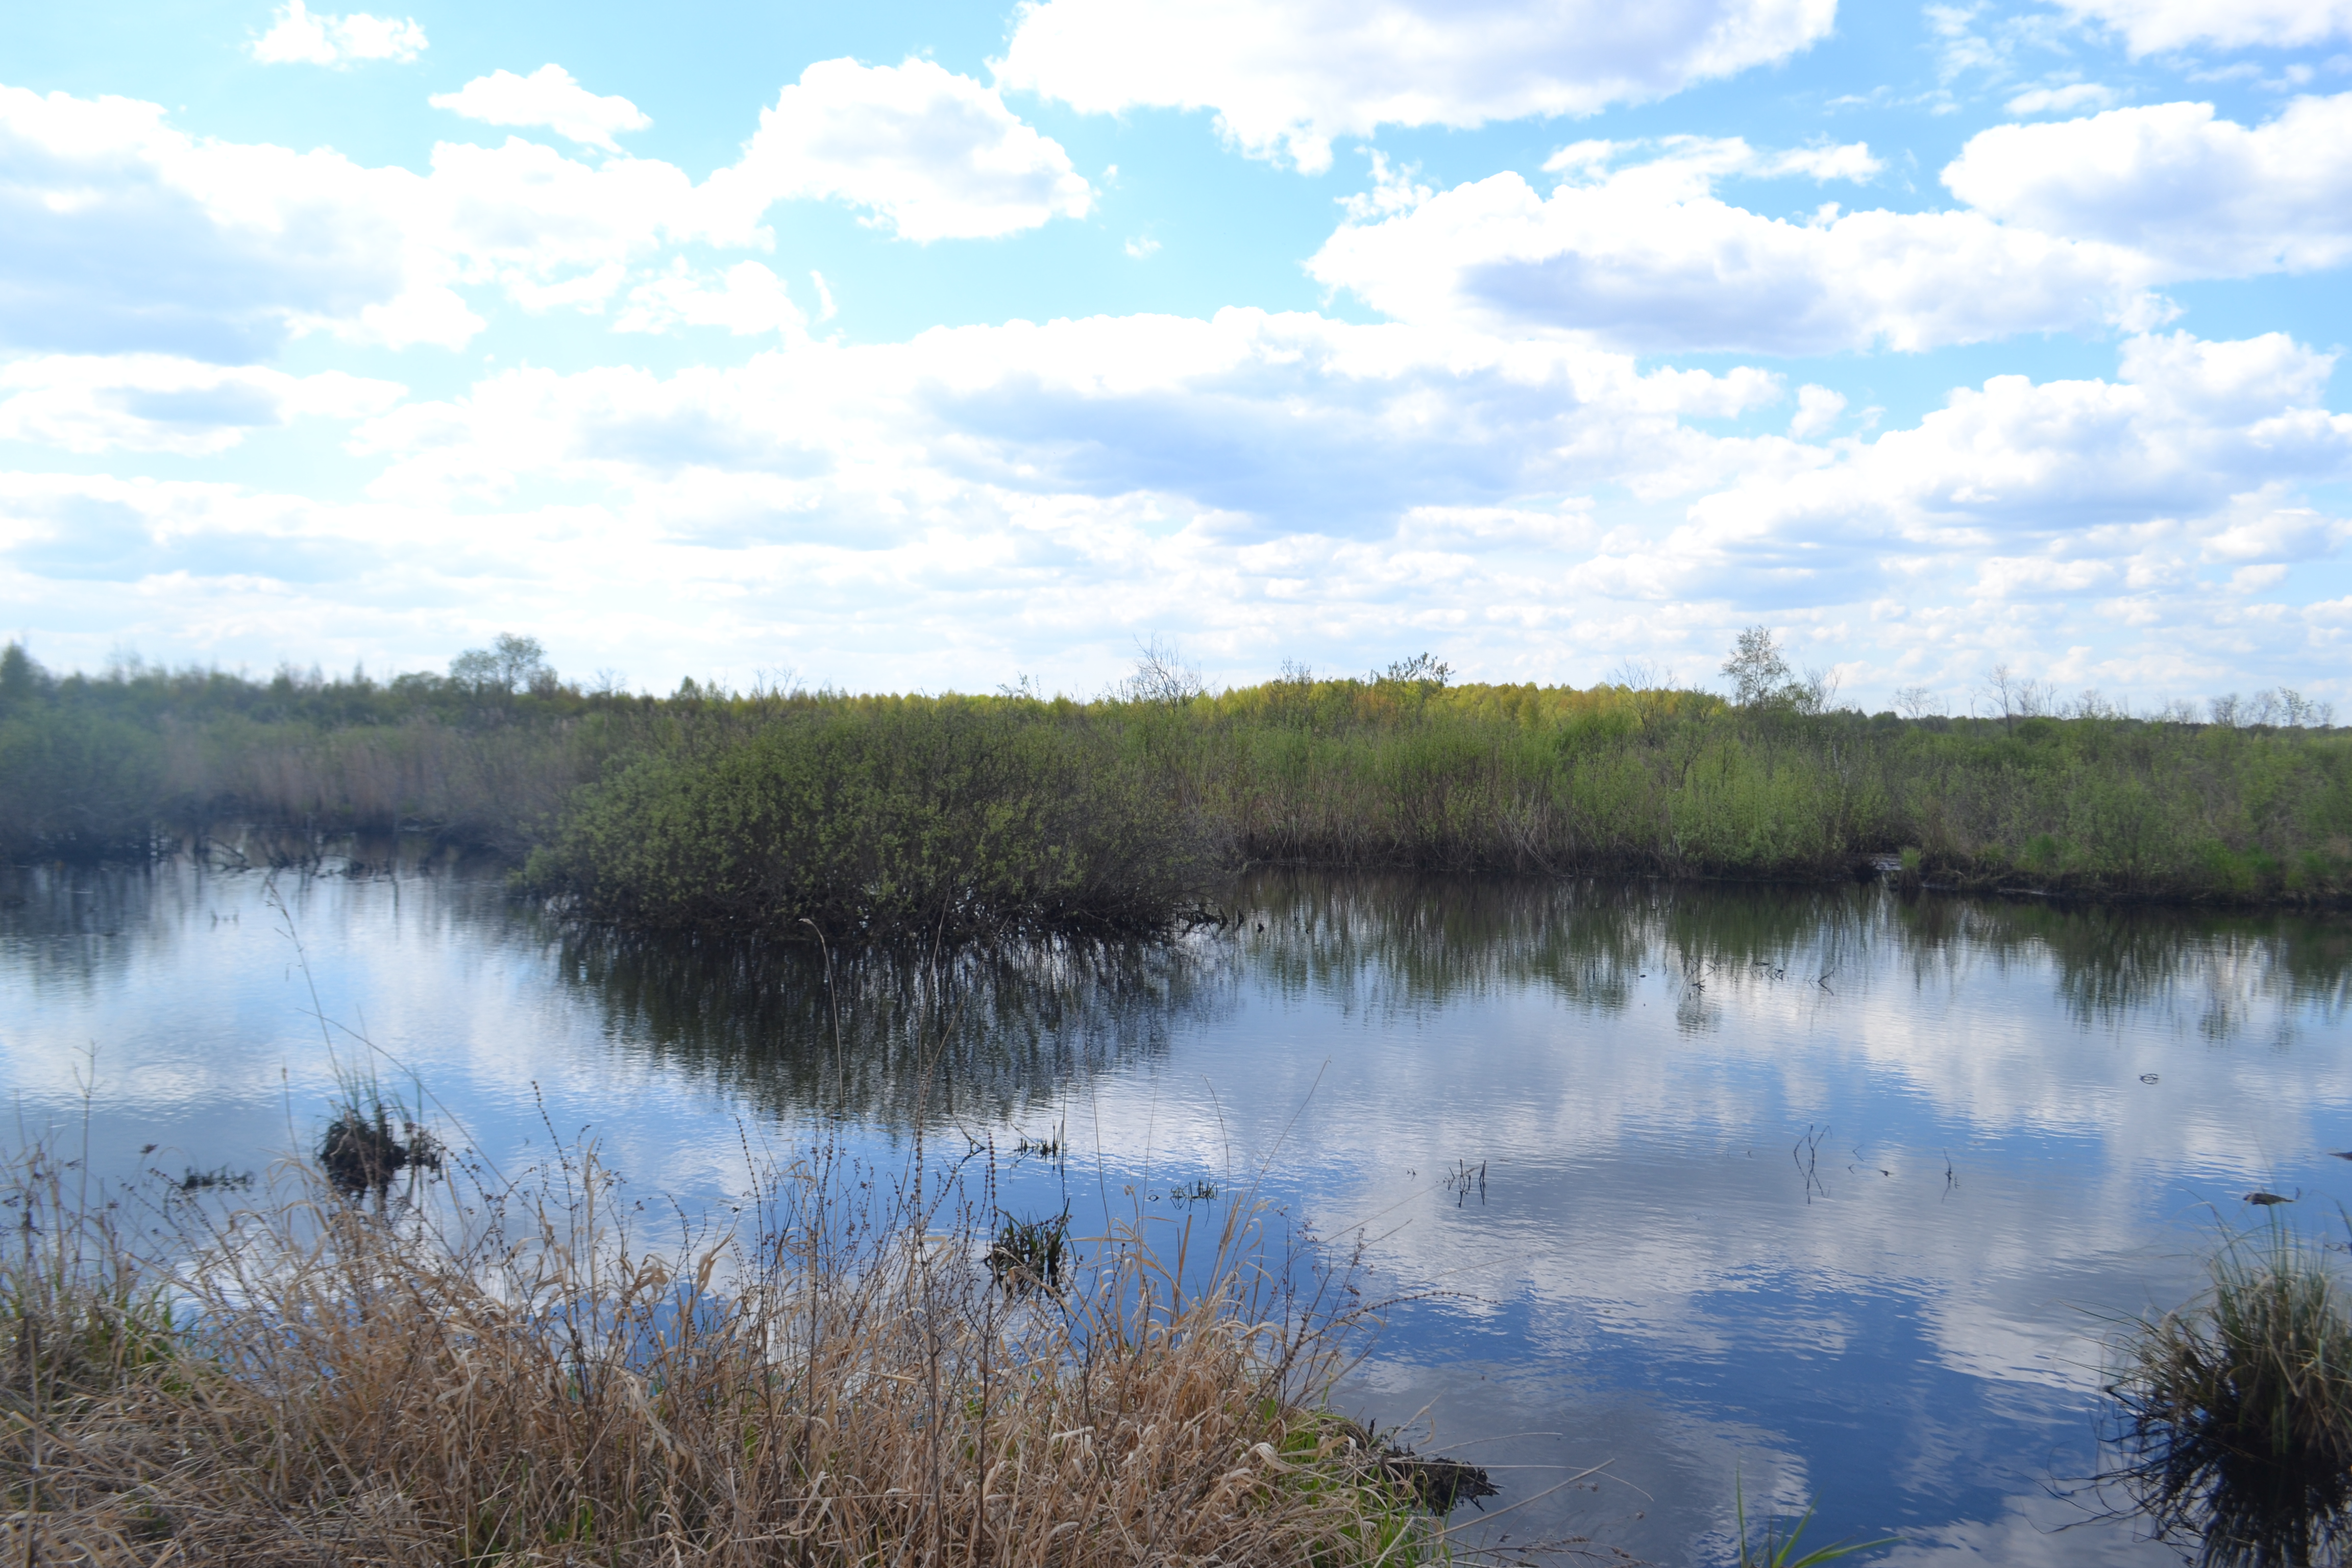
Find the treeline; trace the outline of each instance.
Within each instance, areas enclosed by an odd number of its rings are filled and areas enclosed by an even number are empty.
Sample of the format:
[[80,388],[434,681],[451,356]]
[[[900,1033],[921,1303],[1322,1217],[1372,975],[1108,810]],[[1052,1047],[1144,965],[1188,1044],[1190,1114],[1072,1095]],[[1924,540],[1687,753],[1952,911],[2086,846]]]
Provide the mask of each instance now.
[[554,678],[528,639],[509,638],[438,676],[243,679],[135,668],[53,679],[15,647],[0,662],[0,850],[17,859],[138,852],[229,821],[429,831],[527,860],[528,881],[587,913],[635,926],[789,936],[1152,928],[1213,895],[1222,877],[1243,863],[1681,878],[1824,879],[1886,860],[1910,883],[2099,898],[2335,904],[2352,899],[2352,731],[2124,716],[2095,707],[1971,720],[1836,709],[1821,680],[1740,680],[1741,702],[1687,689],[1460,685],[1427,658],[1360,679],[1289,675],[1215,694],[1151,661],[1120,691],[1089,702],[1013,693],[929,698],[697,689],[661,699],[584,690]]

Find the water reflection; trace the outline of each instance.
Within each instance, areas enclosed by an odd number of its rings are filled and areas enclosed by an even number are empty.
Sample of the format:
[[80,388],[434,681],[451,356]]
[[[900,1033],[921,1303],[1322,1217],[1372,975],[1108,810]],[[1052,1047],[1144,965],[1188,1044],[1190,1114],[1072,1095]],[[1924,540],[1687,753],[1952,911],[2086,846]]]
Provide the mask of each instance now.
[[2289,914],[2217,913],[2164,909],[2099,909],[2032,902],[1986,902],[1912,898],[1895,904],[1916,975],[1952,971],[1972,963],[2055,964],[2058,995],[2074,1021],[2084,1026],[2112,1025],[2149,1007],[2196,1012],[2199,1033],[2218,1042],[2285,1014],[2304,1014],[2334,1026],[2352,1012],[2352,928],[2340,918]]
[[[744,1134],[785,1145],[822,1121],[878,1157],[919,1119],[997,1139],[1067,1124],[1084,1169],[1007,1173],[1007,1212],[1049,1214],[1077,1188],[1181,1224],[1173,1194],[1259,1171],[1329,1236],[1364,1239],[1373,1290],[1412,1297],[1347,1393],[1353,1412],[1393,1422],[1423,1406],[1523,1503],[1549,1479],[1609,1459],[1603,1491],[1526,1505],[1496,1531],[1588,1531],[1658,1561],[1717,1561],[1728,1550],[1732,1475],[1759,1507],[1824,1506],[1814,1536],[1904,1534],[1897,1560],[2147,1561],[2129,1530],[2049,1534],[2081,1510],[2050,1494],[2053,1476],[2090,1475],[2104,1325],[2193,1295],[2214,1206],[2260,1186],[2321,1206],[2352,1194],[2352,932],[2341,920],[1903,899],[1879,888],[1639,887],[1261,874],[1234,891],[1234,924],[1168,945],[966,954],[939,971],[883,958],[826,970],[819,953],[633,941],[548,921],[487,877],[436,861],[386,878],[373,851],[360,877],[323,859],[264,878],[198,868],[0,874],[0,1067],[25,1115],[77,1114],[76,1053],[101,1044],[95,1136],[130,1150],[161,1141],[199,1170],[317,1142],[331,1088],[312,1005],[415,1071],[485,1145],[499,1150],[590,1126],[638,1187],[715,1200],[740,1191]],[[1475,1191],[1444,1183],[1465,1162],[1487,1174]]]
[[2194,1017],[2200,1036],[2220,1042],[2305,1021],[2339,1027],[2352,1012],[2352,926],[2338,917],[2130,909],[1904,897],[1875,888],[1708,887],[1441,880],[1269,871],[1246,885],[1242,925],[1254,975],[1297,995],[1315,991],[1351,1006],[1396,1011],[1536,985],[1581,1010],[1623,1010],[1639,979],[1659,972],[1683,982],[1685,1026],[1713,1027],[1723,1013],[1706,993],[1799,984],[1829,993],[1870,983],[1878,969],[1900,967],[1916,986],[1956,987],[1985,971],[2052,973],[2056,1001],[2079,1026],[2110,1026],[2151,1010]]
[[891,954],[844,961],[810,949],[755,949],[734,943],[650,942],[604,931],[554,930],[551,938],[556,971],[565,986],[593,999],[609,1037],[663,1067],[722,1088],[774,1116],[819,1112],[904,1127],[917,1121],[1003,1125],[1063,1100],[1093,1074],[1165,1058],[1176,1035],[1232,1012],[1240,975],[1236,955],[1223,943],[1192,942],[1165,947],[1058,943],[952,955],[938,962]]

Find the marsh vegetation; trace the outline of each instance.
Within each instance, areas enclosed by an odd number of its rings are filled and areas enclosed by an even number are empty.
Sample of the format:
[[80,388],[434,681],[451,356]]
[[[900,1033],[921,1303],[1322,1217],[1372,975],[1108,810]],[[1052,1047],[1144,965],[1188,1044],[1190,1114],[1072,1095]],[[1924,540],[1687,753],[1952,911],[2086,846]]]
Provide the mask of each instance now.
[[642,929],[831,940],[1151,931],[1209,910],[1229,872],[1247,863],[1643,878],[1823,880],[1880,868],[1906,885],[2102,899],[2336,905],[2352,896],[2352,736],[2294,694],[2216,704],[2209,716],[2126,717],[2088,697],[2063,710],[2002,672],[2000,717],[1966,719],[1837,709],[1824,679],[1740,674],[1741,700],[1629,681],[1588,689],[1458,684],[1427,658],[1364,678],[1286,677],[1214,694],[1165,670],[1090,702],[1029,694],[898,697],[683,687],[664,700],[582,689],[554,679],[523,638],[501,663],[381,682],[283,672],[270,681],[140,668],[54,680],[16,650],[0,690],[0,852],[20,859],[144,853],[236,821],[423,831],[527,860],[529,883],[587,915]]
[[[1374,1444],[1320,1406],[1355,1321],[1266,1240],[1252,1201],[1232,1204],[1190,1260],[1158,1256],[1129,1228],[1079,1245],[1061,1221],[992,1240],[964,1186],[914,1166],[885,1173],[822,1145],[785,1167],[750,1171],[737,1224],[672,1220],[657,1237],[593,1147],[570,1147],[509,1181],[473,1156],[394,1194],[375,1169],[358,1191],[329,1163],[281,1164],[262,1194],[101,1191],[80,1164],[37,1142],[0,1166],[12,1237],[0,1258],[0,1552],[9,1563],[293,1564],[320,1563],[1146,1564],[1180,1561],[1407,1564],[1444,1554],[1443,1512],[1485,1480],[1472,1466],[1437,1471]],[[333,1125],[379,1132],[395,1121],[384,1108],[343,1108]]]
[[2103,1479],[2120,1486],[2159,1534],[2182,1541],[2206,1568],[2302,1568],[2342,1562],[2352,1542],[2352,1300],[2326,1250],[2275,1219],[2263,1233],[2228,1238],[2212,1261],[2209,1291],[2180,1309],[2139,1321],[2125,1338],[2110,1392],[2116,1402],[2119,1466]]

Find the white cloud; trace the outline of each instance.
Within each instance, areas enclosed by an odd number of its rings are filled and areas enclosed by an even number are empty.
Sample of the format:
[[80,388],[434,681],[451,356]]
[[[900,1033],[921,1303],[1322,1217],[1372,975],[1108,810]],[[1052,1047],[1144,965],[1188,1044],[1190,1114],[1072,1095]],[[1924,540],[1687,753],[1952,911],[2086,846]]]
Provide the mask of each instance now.
[[1829,35],[1835,0],[1664,0],[1632,6],[1603,0],[1556,0],[1538,6],[1491,0],[1028,0],[997,72],[1001,86],[1034,90],[1087,112],[1114,113],[1139,107],[1214,110],[1223,134],[1253,157],[1285,157],[1309,174],[1328,168],[1334,137],[1369,137],[1380,125],[1474,127],[1498,120],[1591,113],[1612,103],[1645,101],[1793,55]]
[[2298,99],[2273,121],[2249,130],[2195,102],[2116,110],[2069,121],[1996,126],[1974,136],[1942,175],[1968,209],[1916,213],[1820,209],[1810,222],[1774,218],[1717,199],[1713,187],[1726,178],[1798,174],[1868,179],[1882,167],[1863,145],[1766,154],[1736,139],[1679,138],[1649,144],[1586,141],[1560,150],[1544,166],[1566,177],[1548,198],[1511,173],[1433,195],[1391,199],[1393,179],[1349,205],[1349,217],[1308,263],[1311,275],[1401,320],[1458,321],[1483,331],[1566,331],[1629,348],[1815,353],[1882,345],[1904,350],[2112,325],[2141,332],[2177,313],[2151,289],[2177,280],[2320,269],[2352,260],[2352,95]]
[[576,268],[592,270],[649,255],[670,242],[703,235],[701,195],[682,170],[661,161],[615,157],[591,167],[543,145],[511,137],[498,149],[444,142],[434,148],[418,244],[467,281],[501,280],[513,289],[545,283]]
[[339,153],[194,138],[167,125],[160,106],[116,98],[89,100],[0,87],[0,347],[101,353],[151,351],[225,362],[267,357],[290,337],[322,331],[357,342],[460,346],[485,325],[458,289],[494,284],[528,308],[602,308],[635,265],[677,240],[709,236],[707,194],[667,163],[614,156],[593,167],[517,137],[494,149],[448,142],[434,148],[429,174],[360,165]]
[[[408,405],[361,427],[359,444],[391,459],[380,488],[385,496],[425,500],[509,493],[534,477],[599,483],[621,494],[700,468],[794,479],[808,505],[835,506],[877,486],[1096,496],[1181,492],[1191,504],[1271,529],[1354,529],[1415,500],[1476,505],[1531,489],[1625,470],[1706,469],[1708,444],[1678,426],[1684,415],[1730,416],[1780,398],[1778,381],[1757,372],[1635,371],[1630,359],[1558,344],[1519,343],[1400,326],[1353,326],[1317,317],[1228,309],[1209,321],[1153,315],[930,331],[899,345],[807,346],[757,356],[741,369],[687,371],[667,379],[617,367],[570,376],[519,370],[488,379],[462,402]],[[914,504],[857,501],[862,521]]]
[[1130,238],[1124,243],[1124,251],[1131,259],[1147,259],[1160,251],[1161,247],[1160,242],[1153,237],[1146,236]]
[[121,449],[204,456],[233,448],[255,429],[278,426],[304,415],[350,420],[382,412],[405,394],[401,384],[331,371],[303,377],[258,367],[226,367],[158,354],[110,356],[39,355],[0,366],[0,437],[86,454]]
[[2309,46],[2352,35],[2352,0],[2053,0],[2077,20],[2108,27],[2122,34],[2135,57],[2205,44],[2228,47]]
[[2196,572],[2200,561],[2288,552],[2302,559],[2340,544],[2346,529],[2281,500],[2282,485],[2326,482],[2352,472],[2352,416],[2330,414],[2319,402],[2334,361],[2275,333],[2235,342],[2207,342],[2181,334],[2139,338],[2125,345],[2119,379],[2038,383],[2010,374],[1958,392],[1916,426],[1844,448],[1836,461],[1749,479],[1695,502],[1655,555],[1594,563],[1605,577],[1662,595],[1725,593],[1735,581],[1782,582],[1800,601],[1871,596],[1893,557],[1915,557],[1985,601],[2139,589],[2173,595],[2166,616],[2176,630],[2204,626]]
[[749,233],[771,203],[786,199],[837,199],[867,210],[873,222],[913,240],[1000,237],[1039,226],[1057,216],[1080,217],[1091,210],[1094,193],[1060,144],[1033,130],[1007,110],[995,89],[917,58],[897,67],[866,67],[845,58],[814,63],[765,110],[739,163],[712,175],[708,197],[730,233]]
[[1570,175],[1546,199],[1513,173],[1454,188],[1385,222],[1344,224],[1307,264],[1312,276],[1402,320],[1459,321],[1484,331],[1552,330],[1630,348],[1817,353],[1884,345],[1903,350],[1990,340],[2024,331],[2083,329],[2145,316],[2148,264],[2125,248],[2008,228],[1975,213],[1819,212],[1810,223],[1769,218],[1716,198],[1711,186],[1727,174],[1863,174],[1876,165],[1863,148],[1764,155],[1741,142],[1685,139],[1648,161],[1612,168],[1623,144],[1587,142],[1562,151],[1547,166]]
[[[1656,370],[1573,343],[1233,310],[1208,321],[1145,316],[936,330],[898,344],[788,343],[731,367],[499,371],[459,396],[390,407],[353,431],[352,455],[380,470],[369,506],[335,507],[223,486],[0,474],[0,578],[47,606],[100,582],[164,626],[211,626],[235,598],[278,636],[404,604],[552,618],[641,671],[790,661],[862,684],[940,684],[942,671],[1055,668],[1091,680],[1122,662],[1133,629],[1159,627],[1220,667],[1263,672],[1286,655],[1373,659],[1407,635],[1493,675],[1594,679],[1626,655],[1710,668],[1731,628],[1760,618],[1803,629],[1823,658],[1967,666],[2091,643],[2096,668],[2243,670],[2239,684],[2305,683],[2337,611],[2295,607],[2326,581],[2297,564],[2338,558],[2347,527],[2296,490],[2352,476],[2352,421],[2321,404],[2332,361],[2280,335],[2215,343],[2176,333],[2131,341],[2112,380],[1991,379],[1905,430],[1822,441],[1707,433],[1691,421],[1762,411],[1788,395],[1773,375]],[[1835,395],[1798,388],[1798,422],[1823,437]]]
[[152,350],[226,361],[267,355],[292,331],[323,326],[391,343],[461,342],[481,324],[419,261],[415,238],[426,184],[404,169],[366,169],[334,153],[199,140],[166,126],[160,106],[121,98],[85,99],[0,87],[0,345],[103,352]]
[[425,31],[413,18],[395,20],[358,12],[340,16],[310,13],[304,0],[289,0],[274,13],[273,26],[249,46],[252,57],[262,63],[302,63],[344,67],[356,60],[413,61],[428,45]]
[[595,95],[583,89],[562,67],[550,63],[525,77],[502,69],[471,80],[457,92],[433,95],[430,105],[495,126],[546,126],[574,142],[617,153],[616,133],[644,130],[653,122],[625,97]]
[[1799,389],[1799,410],[1790,421],[1790,435],[1801,440],[1820,434],[1834,426],[1848,404],[1846,397],[1832,389],[1815,384],[1807,384]]
[[2011,97],[2004,106],[2009,113],[2019,116],[2051,113],[2072,113],[2084,109],[2105,109],[2115,102],[2117,95],[2114,89],[2098,83],[2079,82],[2063,85],[2026,89]]
[[790,298],[782,280],[768,268],[753,260],[735,264],[715,280],[690,268],[683,258],[677,258],[667,271],[631,289],[627,305],[614,320],[615,331],[661,333],[681,325],[723,327],[738,336],[776,331],[789,335],[805,332],[806,317]]
[[2296,99],[2280,116],[2254,129],[2216,117],[2211,104],[2185,102],[2116,110],[2072,121],[1994,127],[1973,137],[1943,174],[1944,183],[1965,202],[2002,220],[2058,234],[2135,247],[2155,258],[2174,277],[2240,276],[2275,269],[2309,270],[2338,265],[2352,256],[2352,94]]

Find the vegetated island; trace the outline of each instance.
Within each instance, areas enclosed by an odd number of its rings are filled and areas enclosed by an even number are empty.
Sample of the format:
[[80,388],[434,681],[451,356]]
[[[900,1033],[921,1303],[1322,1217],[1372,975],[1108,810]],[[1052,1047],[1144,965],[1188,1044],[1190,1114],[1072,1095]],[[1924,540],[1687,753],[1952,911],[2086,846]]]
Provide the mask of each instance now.
[[681,686],[664,699],[580,686],[551,671],[536,641],[510,635],[436,673],[380,679],[282,669],[271,679],[125,662],[99,676],[53,676],[13,643],[0,656],[0,856],[17,861],[152,854],[235,822],[292,825],[314,833],[406,829],[503,853],[526,884],[593,918],[644,929],[833,942],[1165,930],[1247,863],[1631,878],[1826,880],[1882,869],[1906,885],[2105,900],[2340,906],[2352,897],[2352,733],[2291,693],[2215,703],[2210,716],[2128,717],[2092,700],[2061,706],[2020,682],[1999,717],[1901,716],[1836,707],[1822,682],[1794,679],[1760,628],[1729,666],[1738,697],[1629,681],[1584,689],[1456,683],[1427,655],[1366,677],[1285,676],[1216,693],[1155,652],[1115,691],[1087,701],[1016,688],[983,695],[895,696]]

